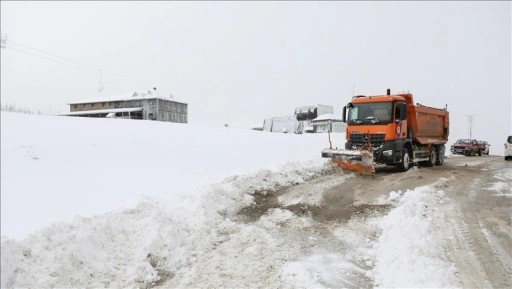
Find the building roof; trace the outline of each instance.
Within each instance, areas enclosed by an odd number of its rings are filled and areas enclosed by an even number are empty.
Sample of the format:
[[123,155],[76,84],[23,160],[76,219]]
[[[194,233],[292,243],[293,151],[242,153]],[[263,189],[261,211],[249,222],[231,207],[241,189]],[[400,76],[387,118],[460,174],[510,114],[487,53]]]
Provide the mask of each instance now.
[[140,107],[136,108],[120,108],[108,109],[94,110],[78,111],[62,114],[60,115],[64,116],[83,115],[90,114],[111,113],[124,112],[129,112],[142,111],[143,107]]
[[154,88],[144,91],[138,91],[111,96],[102,96],[92,97],[68,103],[68,105],[76,104],[104,102],[117,101],[141,100],[148,99],[159,99],[181,103],[186,103],[178,100],[171,94],[167,94],[163,92],[158,91]]

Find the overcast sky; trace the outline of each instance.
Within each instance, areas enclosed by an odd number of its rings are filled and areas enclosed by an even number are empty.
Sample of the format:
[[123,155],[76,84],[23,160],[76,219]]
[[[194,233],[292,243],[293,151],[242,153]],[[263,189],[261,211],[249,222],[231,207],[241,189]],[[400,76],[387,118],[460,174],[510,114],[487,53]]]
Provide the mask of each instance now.
[[[511,3],[507,1],[493,2],[342,2],[266,2],[117,2],[9,2],[1,1],[1,33],[7,36],[7,47],[1,50],[1,102],[55,114],[69,111],[67,103],[98,95],[115,95],[153,87],[170,92],[180,100],[189,104],[189,123],[220,125],[228,122],[234,126],[262,125],[263,118],[292,115],[296,106],[315,104],[333,105],[338,113],[354,94],[384,94],[388,87],[394,92],[408,91],[414,94],[416,102],[435,107],[448,106],[451,116],[451,141],[468,136],[468,115],[474,115],[473,137],[489,139],[502,154],[505,136],[512,133],[511,70]],[[98,93],[100,78],[99,68],[103,70],[101,80],[104,90]]]

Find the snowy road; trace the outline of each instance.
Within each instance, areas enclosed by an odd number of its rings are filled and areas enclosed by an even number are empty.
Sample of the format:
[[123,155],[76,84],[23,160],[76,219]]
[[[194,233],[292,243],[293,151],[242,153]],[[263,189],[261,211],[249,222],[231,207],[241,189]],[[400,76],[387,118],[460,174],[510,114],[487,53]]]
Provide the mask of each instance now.
[[[255,203],[241,210],[233,221],[239,228],[227,233],[229,237],[197,261],[188,275],[165,282],[172,287],[238,287],[242,284],[255,288],[312,288],[435,287],[505,288],[512,287],[511,187],[512,165],[499,157],[452,157],[442,167],[426,168],[416,167],[405,173],[398,173],[386,168],[379,170],[374,179],[340,173],[325,175],[302,184],[271,192],[255,192]],[[396,201],[406,195],[412,199],[400,203]],[[409,212],[411,219],[396,220],[406,217]]]
[[[501,158],[490,158],[484,163],[476,166],[460,167],[449,172],[455,176],[450,191],[454,200],[450,212],[450,223],[452,230],[452,236],[450,246],[450,251],[452,258],[459,270],[463,286],[467,288],[512,288],[512,240],[511,236],[512,210],[512,203],[511,199],[512,191],[512,178],[510,162],[503,162]],[[458,166],[464,166],[465,162],[459,162]]]

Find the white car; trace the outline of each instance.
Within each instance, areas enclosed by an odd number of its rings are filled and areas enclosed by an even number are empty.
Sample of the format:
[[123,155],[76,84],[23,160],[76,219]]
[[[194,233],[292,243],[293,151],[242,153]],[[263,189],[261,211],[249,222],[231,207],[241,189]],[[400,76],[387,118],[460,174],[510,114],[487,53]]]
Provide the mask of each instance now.
[[510,135],[509,137],[508,135],[507,142],[503,145],[505,146],[504,151],[504,159],[507,160],[512,160],[512,135]]

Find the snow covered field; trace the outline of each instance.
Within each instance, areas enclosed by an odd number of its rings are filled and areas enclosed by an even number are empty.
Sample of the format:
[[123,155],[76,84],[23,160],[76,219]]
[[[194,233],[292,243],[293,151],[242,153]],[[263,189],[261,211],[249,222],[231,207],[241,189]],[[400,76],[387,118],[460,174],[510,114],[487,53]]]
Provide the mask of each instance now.
[[[218,287],[235,288],[324,288],[328,284],[349,284],[351,271],[364,275],[377,287],[461,287],[455,269],[446,256],[447,229],[443,226],[445,215],[439,207],[447,202],[443,184],[446,179],[405,192],[391,191],[378,203],[392,206],[383,218],[367,219],[363,225],[375,231],[375,240],[361,239],[357,232],[338,225],[331,233],[341,241],[360,244],[359,258],[366,260],[366,268],[353,268],[340,252],[304,252],[298,245],[316,240],[314,236],[296,241],[282,238],[283,228],[306,229],[312,227],[310,218],[296,215],[285,209],[273,209],[253,223],[236,222],[236,213],[253,203],[255,192],[272,192],[284,187],[305,183],[332,170],[326,160],[320,157],[320,150],[328,146],[327,134],[300,135],[269,133],[244,129],[198,126],[146,121],[38,116],[1,112],[1,288],[148,288],[160,285],[176,288]],[[344,134],[334,135],[334,144],[343,145]],[[291,195],[305,202],[320,202],[313,195],[308,199]],[[511,180],[508,173],[499,177],[506,183]],[[354,177],[347,173],[338,182]]]
[[[26,115],[1,111],[1,147],[2,235],[19,239],[36,229],[56,221],[70,221],[75,215],[88,216],[109,212],[125,203],[132,204],[137,198],[154,198],[167,197],[171,206],[182,207],[183,198],[197,198],[196,189],[221,181],[227,177],[251,172],[260,169],[277,169],[291,160],[319,165],[326,161],[319,158],[321,150],[329,145],[327,135],[323,134],[312,135],[272,134],[252,130],[220,127],[205,127],[172,123],[144,121],[130,121],[119,119],[100,119]],[[343,139],[345,135],[338,134],[338,139]]]

